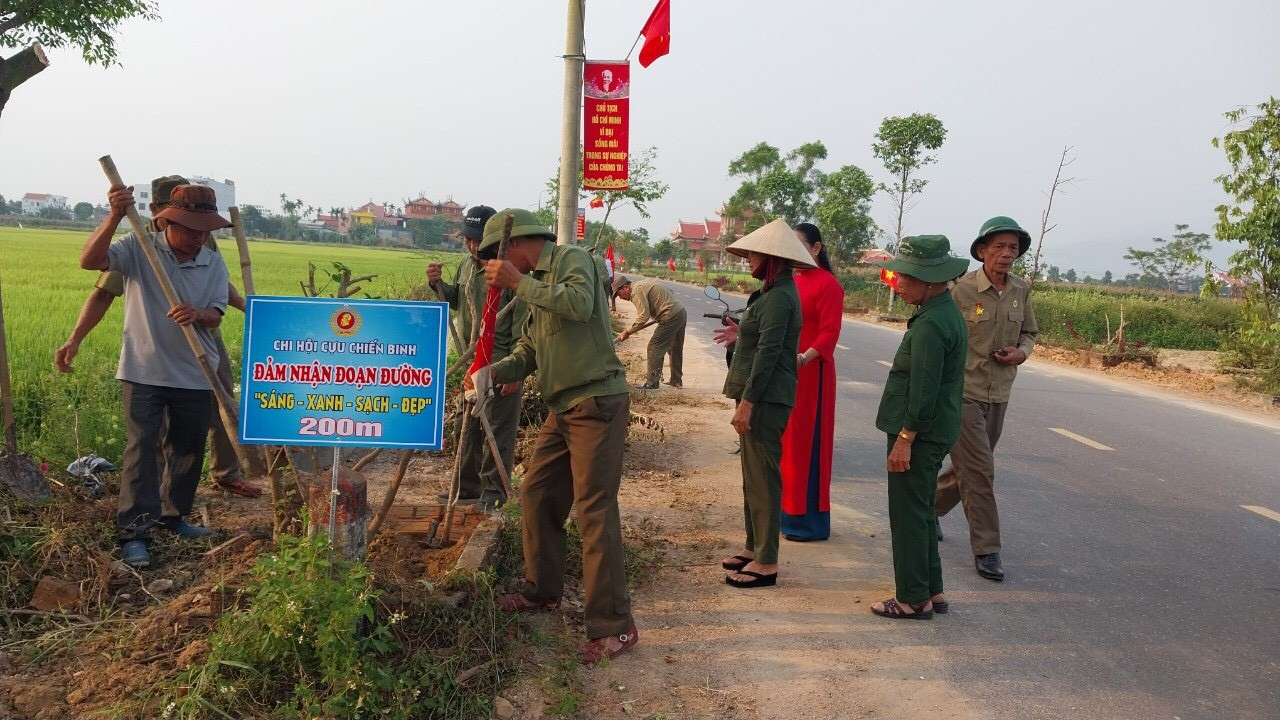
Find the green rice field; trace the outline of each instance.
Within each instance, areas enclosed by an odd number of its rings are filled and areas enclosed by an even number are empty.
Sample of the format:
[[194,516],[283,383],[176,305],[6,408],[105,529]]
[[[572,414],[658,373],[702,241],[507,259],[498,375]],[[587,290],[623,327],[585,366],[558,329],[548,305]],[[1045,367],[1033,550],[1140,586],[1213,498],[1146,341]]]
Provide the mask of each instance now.
[[[120,345],[123,304],[116,302],[102,322],[83,342],[70,375],[57,372],[53,366],[53,352],[66,341],[98,273],[79,269],[78,256],[87,234],[81,232],[0,227],[0,281],[20,449],[57,468],[90,451],[119,463],[124,441],[119,384],[114,378]],[[462,256],[448,253],[251,240],[249,244],[256,292],[265,295],[303,295],[298,282],[306,279],[309,260],[317,266],[316,286],[321,295],[331,294],[337,283],[322,287],[334,262],[344,263],[356,275],[379,274],[374,281],[363,283],[357,297],[436,299],[423,296],[425,264],[437,259],[451,266]],[[226,317],[221,328],[238,376],[244,316],[233,310]],[[219,242],[235,286],[243,290],[239,258],[233,238]]]

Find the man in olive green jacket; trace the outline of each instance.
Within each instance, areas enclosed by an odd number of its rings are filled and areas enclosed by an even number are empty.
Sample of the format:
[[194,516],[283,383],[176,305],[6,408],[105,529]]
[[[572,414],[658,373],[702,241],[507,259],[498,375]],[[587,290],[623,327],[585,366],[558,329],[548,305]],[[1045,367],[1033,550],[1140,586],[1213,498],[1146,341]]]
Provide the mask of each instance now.
[[645,383],[636,388],[644,390],[657,390],[661,381],[665,356],[669,354],[671,358],[670,385],[678,389],[682,387],[682,369],[683,349],[687,319],[686,310],[669,289],[655,279],[645,279],[634,282],[623,276],[619,276],[613,281],[612,288],[614,295],[633,303],[638,311],[632,325],[618,335],[619,343],[626,340],[640,330],[652,324],[657,324],[647,348],[647,374]]
[[594,261],[582,247],[555,245],[555,236],[527,210],[507,209],[489,219],[480,248],[481,257],[497,252],[507,216],[514,220],[507,260],[488,260],[484,275],[488,285],[511,290],[530,307],[530,322],[510,356],[467,377],[463,384],[483,392],[491,383],[513,382],[537,370],[539,391],[551,412],[541,429],[520,486],[523,514],[523,541],[526,581],[520,592],[498,597],[500,606],[512,612],[547,609],[557,606],[563,591],[567,544],[564,524],[574,506],[583,544],[585,626],[589,640],[581,649],[582,660],[589,662],[615,657],[638,640],[626,584],[618,497],[630,402],[624,367],[614,353],[605,286]]
[[968,338],[960,438],[951,449],[952,466],[939,475],[934,510],[941,517],[962,502],[969,527],[971,548],[979,576],[999,582],[1004,579],[998,509],[994,492],[994,450],[999,439],[1017,367],[1033,352],[1038,330],[1027,282],[1009,272],[1014,261],[1030,248],[1030,235],[1009,217],[998,216],[986,221],[971,246],[971,256],[983,263],[982,267],[961,277],[951,292],[968,325]]
[[[465,215],[461,233],[469,255],[460,262],[453,284],[442,279],[442,263],[430,263],[426,271],[430,284],[454,312],[455,325],[463,346],[457,350],[461,354],[475,342],[479,332],[479,314],[483,309],[488,289],[483,277],[484,263],[474,256],[483,237],[485,223],[496,212],[490,207],[481,205],[470,208]],[[478,503],[484,507],[502,506],[507,499],[499,468],[488,445],[486,435],[479,418],[467,415],[466,443],[459,457],[459,502]],[[502,385],[486,405],[495,441],[501,452],[503,465],[509,477],[514,465],[514,448],[520,413],[522,384],[518,381]],[[498,320],[495,328],[493,358],[496,363],[510,354],[528,316],[526,303],[517,301],[510,312]],[[500,295],[500,305],[504,307],[514,298],[514,292],[507,290]],[[462,422],[458,422],[455,440],[461,435]],[[437,496],[447,500],[448,492]]]

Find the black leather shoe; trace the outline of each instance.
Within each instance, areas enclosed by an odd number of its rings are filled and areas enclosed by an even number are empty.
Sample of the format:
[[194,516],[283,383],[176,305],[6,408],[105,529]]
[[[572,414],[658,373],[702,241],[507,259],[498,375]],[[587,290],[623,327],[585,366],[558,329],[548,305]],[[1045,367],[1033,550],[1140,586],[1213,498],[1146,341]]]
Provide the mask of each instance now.
[[944,538],[943,531],[940,524],[940,518],[935,516],[935,524],[936,536],[938,541],[943,541]]
[[652,383],[647,383],[633,386],[634,389],[647,391],[652,390],[659,390],[659,385]]
[[977,572],[981,577],[999,582],[1004,580],[1005,574],[1003,570],[999,553],[994,553],[983,555],[975,556],[975,567]]

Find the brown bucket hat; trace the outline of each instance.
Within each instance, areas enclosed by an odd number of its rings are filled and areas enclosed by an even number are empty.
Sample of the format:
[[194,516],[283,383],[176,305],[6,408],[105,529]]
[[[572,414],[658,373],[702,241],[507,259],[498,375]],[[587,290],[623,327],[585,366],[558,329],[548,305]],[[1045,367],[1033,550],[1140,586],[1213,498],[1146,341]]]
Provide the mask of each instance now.
[[202,185],[186,184],[174,187],[171,192],[168,205],[156,215],[157,222],[162,221],[172,222],[197,231],[211,231],[233,226],[230,222],[219,215],[217,211],[215,190]]

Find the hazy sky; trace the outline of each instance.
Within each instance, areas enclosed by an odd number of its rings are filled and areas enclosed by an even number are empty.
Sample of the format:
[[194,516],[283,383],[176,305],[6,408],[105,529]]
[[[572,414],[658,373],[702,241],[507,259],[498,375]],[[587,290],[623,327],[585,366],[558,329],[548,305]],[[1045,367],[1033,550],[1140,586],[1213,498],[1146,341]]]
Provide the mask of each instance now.
[[[874,133],[885,116],[932,111],[950,131],[922,199],[907,217],[907,233],[946,233],[962,253],[984,218],[1009,213],[1035,234],[1062,146],[1073,145],[1075,186],[1054,201],[1055,230],[1045,242],[1048,262],[1095,275],[1130,272],[1124,248],[1171,234],[1175,222],[1209,233],[1221,195],[1213,179],[1226,165],[1209,140],[1224,131],[1223,111],[1280,93],[1280,1],[1036,2],[673,0],[672,53],[644,70],[633,59],[631,148],[658,147],[658,173],[672,188],[646,221],[631,212],[615,218],[622,228],[644,225],[660,239],[682,219],[710,217],[738,184],[727,177],[728,161],[762,140],[786,150],[819,139],[831,151],[824,170],[855,163],[881,181],[886,175],[870,151]],[[95,158],[110,152],[128,180],[176,172],[232,178],[240,201],[278,209],[280,192],[324,208],[426,196],[472,204],[536,207],[559,154],[566,3],[561,0],[369,0],[360,3],[313,0],[223,0],[214,4],[160,0],[161,22],[128,22],[119,37],[121,67],[87,67],[73,50],[51,51],[52,67],[17,90],[0,120],[0,195],[48,192],[99,203],[106,187]],[[588,0],[586,14],[586,55],[600,60],[623,57],[655,0]],[[880,197],[874,215],[882,227],[891,227],[891,203]]]

